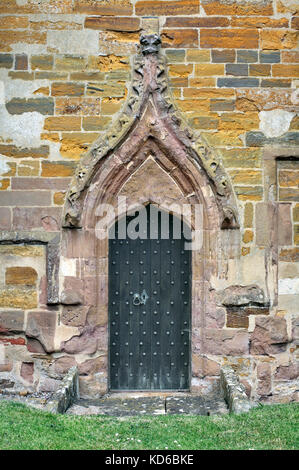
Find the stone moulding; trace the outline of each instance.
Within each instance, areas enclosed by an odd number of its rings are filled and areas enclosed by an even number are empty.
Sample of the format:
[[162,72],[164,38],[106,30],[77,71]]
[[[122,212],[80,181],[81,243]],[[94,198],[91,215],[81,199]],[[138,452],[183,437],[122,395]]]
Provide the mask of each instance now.
[[67,410],[73,404],[75,400],[79,398],[79,387],[78,370],[76,366],[72,367],[69,370],[63,379],[58,389],[54,394],[50,400],[44,407],[44,411],[46,411],[57,414],[64,414]]
[[232,367],[228,366],[222,366],[220,373],[220,384],[222,393],[227,404],[229,408],[230,413],[238,414],[247,412],[258,404],[249,400],[246,394],[244,385],[240,383],[239,379]]
[[[184,154],[199,170],[204,172],[214,195],[218,209],[221,229],[234,229],[239,228],[236,199],[229,180],[218,156],[215,151],[210,148],[201,136],[195,134],[188,126],[174,104],[171,95],[166,70],[166,61],[159,51],[161,40],[157,34],[141,35],[141,51],[135,56],[133,71],[133,77],[129,96],[118,120],[112,124],[104,137],[99,137],[80,161],[77,167],[68,191],[64,208],[63,228],[81,228],[86,194],[100,166],[115,152],[135,139],[134,131],[138,122],[144,119],[148,120],[147,131],[142,135],[142,139],[145,144],[150,138],[163,145],[163,140],[167,139],[172,141],[174,149],[177,144],[184,149]],[[118,163],[121,167],[124,162]]]
[[40,244],[46,246],[46,262],[47,284],[47,305],[54,305],[59,304],[59,271],[60,249],[60,232],[36,232],[38,231],[26,232],[21,231],[13,232],[8,232],[0,231],[0,244],[4,245],[7,244]]

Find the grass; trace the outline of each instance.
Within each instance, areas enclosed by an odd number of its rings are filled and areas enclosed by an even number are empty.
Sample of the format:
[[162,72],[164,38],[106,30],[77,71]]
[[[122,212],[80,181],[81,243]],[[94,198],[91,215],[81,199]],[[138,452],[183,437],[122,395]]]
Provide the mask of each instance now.
[[246,414],[238,415],[222,415],[208,417],[202,416],[180,416],[176,415],[131,417],[121,418],[98,416],[88,416],[54,415],[41,411],[31,409],[21,404],[15,403],[1,402],[0,407],[0,450],[37,449],[41,450],[52,449],[99,449],[110,450],[167,449],[171,450],[182,449],[194,450],[213,449],[298,449],[299,405],[295,404],[261,406]]

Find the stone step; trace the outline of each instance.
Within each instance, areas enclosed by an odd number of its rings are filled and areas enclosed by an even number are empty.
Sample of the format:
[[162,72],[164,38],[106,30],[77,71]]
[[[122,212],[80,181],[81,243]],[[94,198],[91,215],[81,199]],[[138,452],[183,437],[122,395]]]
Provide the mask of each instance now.
[[97,415],[120,416],[164,415],[169,414],[204,415],[223,414],[228,414],[227,405],[221,397],[184,396],[171,395],[167,396],[140,396],[131,397],[126,394],[123,398],[119,393],[117,397],[111,396],[107,396],[96,400],[86,399],[79,399],[67,410],[67,414],[74,415]]

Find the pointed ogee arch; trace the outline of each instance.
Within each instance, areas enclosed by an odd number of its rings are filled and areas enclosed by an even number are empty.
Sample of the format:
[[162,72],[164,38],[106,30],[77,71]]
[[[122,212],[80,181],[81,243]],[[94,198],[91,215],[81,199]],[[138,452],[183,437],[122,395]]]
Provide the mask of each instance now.
[[[80,161],[76,170],[68,191],[64,208],[63,228],[81,228],[85,203],[89,187],[95,181],[99,179],[94,176],[102,172],[110,180],[121,174],[121,168],[132,166],[126,177],[130,176],[136,165],[134,159],[138,153],[142,152],[142,147],[150,142],[155,145],[166,155],[171,153],[174,162],[184,176],[190,179],[194,191],[201,191],[198,181],[191,173],[203,173],[212,191],[213,197],[218,210],[221,229],[232,229],[239,228],[237,217],[237,205],[231,185],[219,158],[215,151],[210,148],[201,136],[195,134],[188,126],[174,105],[170,93],[166,71],[166,66],[164,58],[159,51],[160,39],[157,34],[141,36],[141,51],[135,58],[131,90],[121,115],[116,123],[112,124],[104,137],[99,137]],[[106,169],[108,161],[111,168],[111,159],[115,160],[111,172]]]

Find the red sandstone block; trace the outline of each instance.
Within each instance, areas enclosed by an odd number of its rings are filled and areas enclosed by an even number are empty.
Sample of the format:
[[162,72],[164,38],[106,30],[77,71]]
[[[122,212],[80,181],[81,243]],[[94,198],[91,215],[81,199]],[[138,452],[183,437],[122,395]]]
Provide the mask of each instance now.
[[12,189],[19,190],[39,189],[40,190],[66,190],[70,181],[70,178],[40,178],[20,177],[12,178]]
[[[12,230],[39,230],[56,231],[58,226],[60,228],[61,211],[62,211],[61,207],[32,207],[28,208],[22,207],[17,207],[13,209],[13,217]],[[49,225],[49,219],[53,223]]]
[[8,208],[0,207],[0,230],[11,230],[11,210]]
[[47,206],[51,205],[51,193],[48,191],[2,191],[0,194],[0,205],[3,206]]

